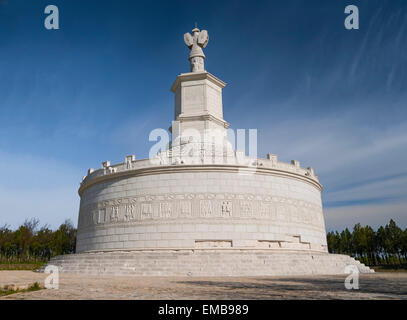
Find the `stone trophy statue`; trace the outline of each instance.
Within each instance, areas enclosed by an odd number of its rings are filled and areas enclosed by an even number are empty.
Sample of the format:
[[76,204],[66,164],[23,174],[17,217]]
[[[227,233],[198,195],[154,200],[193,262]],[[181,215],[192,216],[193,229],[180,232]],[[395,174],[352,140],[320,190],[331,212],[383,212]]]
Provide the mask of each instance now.
[[206,47],[208,43],[209,39],[208,32],[205,30],[200,31],[197,27],[192,30],[192,35],[189,33],[184,34],[184,40],[186,44],[190,50],[189,61],[190,59],[190,72],[199,72],[205,70],[204,66],[204,62],[205,56],[202,49]]

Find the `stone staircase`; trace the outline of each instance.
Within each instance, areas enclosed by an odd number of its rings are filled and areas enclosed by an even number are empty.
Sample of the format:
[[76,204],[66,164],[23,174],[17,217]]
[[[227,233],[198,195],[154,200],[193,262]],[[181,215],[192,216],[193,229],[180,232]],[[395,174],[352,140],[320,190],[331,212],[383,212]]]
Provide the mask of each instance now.
[[[297,251],[287,252],[279,252],[271,250],[227,250],[159,250],[121,251],[86,253],[58,256],[50,260],[49,265],[57,266],[60,273],[75,273],[95,275],[158,276],[252,276],[309,275],[313,274],[326,275],[344,274],[346,265],[356,265],[360,273],[373,273],[373,270],[349,256],[343,255],[319,253],[306,253]],[[44,273],[45,265],[39,271]]]

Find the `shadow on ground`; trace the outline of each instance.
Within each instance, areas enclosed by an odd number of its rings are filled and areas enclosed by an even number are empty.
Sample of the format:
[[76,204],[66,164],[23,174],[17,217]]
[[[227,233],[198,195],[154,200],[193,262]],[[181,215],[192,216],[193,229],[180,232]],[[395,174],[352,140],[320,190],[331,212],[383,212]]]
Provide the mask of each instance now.
[[178,282],[188,286],[195,286],[212,291],[212,295],[221,295],[231,291],[237,299],[252,299],[256,297],[260,299],[365,299],[407,299],[407,278],[389,278],[378,275],[368,276],[361,275],[359,281],[359,290],[347,290],[344,284],[346,276],[312,277],[257,278],[247,278],[246,281],[221,281],[217,280],[213,281],[207,280],[203,281],[195,280]]

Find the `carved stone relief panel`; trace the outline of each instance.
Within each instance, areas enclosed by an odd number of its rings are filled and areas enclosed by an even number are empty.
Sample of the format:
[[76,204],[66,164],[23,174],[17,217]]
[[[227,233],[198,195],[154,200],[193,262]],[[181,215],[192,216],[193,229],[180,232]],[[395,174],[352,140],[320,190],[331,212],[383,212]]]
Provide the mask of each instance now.
[[184,218],[191,217],[191,202],[189,201],[181,201],[180,204],[180,217]]
[[171,204],[172,203],[165,202],[161,203],[160,204],[160,218],[171,218],[172,209]]
[[211,217],[212,215],[212,202],[209,200],[201,200],[200,203],[200,217]]
[[141,220],[152,219],[153,217],[152,204],[150,203],[142,203],[141,206]]
[[221,208],[221,216],[224,217],[232,217],[232,201],[222,201]]
[[106,219],[106,208],[101,208],[103,209],[99,209],[98,214],[98,224],[102,224],[105,223]]
[[275,220],[276,218],[276,210],[272,203],[264,202],[262,202],[261,205],[261,215],[260,217],[264,219],[270,219]]
[[240,204],[240,216],[243,217],[252,217],[253,212],[252,209],[252,203],[248,201],[241,201]]
[[134,204],[127,204],[125,207],[125,211],[124,220],[127,221],[132,221],[136,219],[136,205]]
[[119,206],[112,206],[111,208],[110,221],[113,222],[118,222],[119,220]]

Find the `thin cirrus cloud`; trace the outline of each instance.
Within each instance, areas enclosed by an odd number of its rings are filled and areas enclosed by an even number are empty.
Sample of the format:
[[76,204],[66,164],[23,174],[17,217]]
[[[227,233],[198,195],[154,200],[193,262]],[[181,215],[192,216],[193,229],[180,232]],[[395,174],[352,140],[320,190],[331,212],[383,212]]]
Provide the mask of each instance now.
[[401,227],[407,226],[407,214],[406,216],[407,201],[395,201],[381,204],[371,204],[355,205],[325,208],[324,212],[327,231],[340,230],[347,228],[351,229],[356,223],[361,223],[365,225],[369,225],[376,228],[387,223],[391,219],[395,220]]
[[[330,219],[331,214],[327,214],[327,226],[331,228],[346,225],[358,217],[358,222],[369,224],[385,224],[389,216],[406,225],[407,208],[401,205],[407,203],[407,170],[404,165],[407,161],[407,122],[377,130],[374,126],[367,127],[354,119],[350,122],[346,117],[340,118],[333,116],[332,118],[314,119],[299,119],[272,124],[269,129],[265,128],[260,135],[260,149],[264,153],[269,152],[276,153],[284,160],[296,159],[301,160],[304,166],[313,166],[324,188],[323,199],[326,213],[335,212],[335,219]],[[356,209],[357,215],[352,217],[351,208]]]

